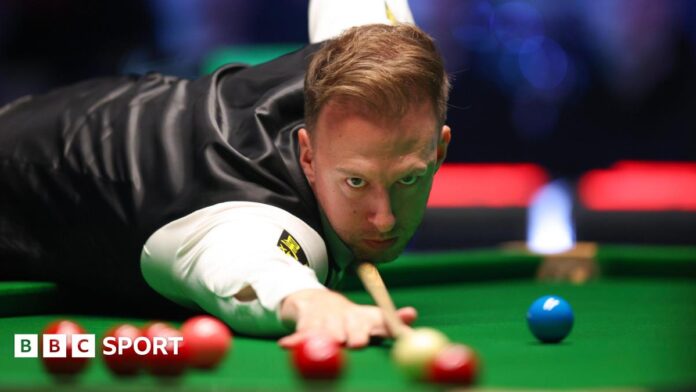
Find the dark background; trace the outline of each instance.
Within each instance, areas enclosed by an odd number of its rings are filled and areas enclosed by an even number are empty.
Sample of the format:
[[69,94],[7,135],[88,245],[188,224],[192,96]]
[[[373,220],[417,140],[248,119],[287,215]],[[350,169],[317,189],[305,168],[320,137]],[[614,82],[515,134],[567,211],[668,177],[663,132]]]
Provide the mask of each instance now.
[[[685,0],[490,1],[480,0],[410,0],[416,22],[437,40],[454,81],[448,120],[455,133],[448,160],[454,162],[536,162],[545,166],[554,177],[574,178],[587,169],[607,166],[621,159],[696,161],[696,2]],[[192,78],[201,75],[207,56],[219,49],[252,44],[301,44],[307,42],[307,1],[185,0],[130,0],[108,1],[80,0],[0,0],[0,106],[26,94],[37,94],[55,87],[95,76],[154,71]]]

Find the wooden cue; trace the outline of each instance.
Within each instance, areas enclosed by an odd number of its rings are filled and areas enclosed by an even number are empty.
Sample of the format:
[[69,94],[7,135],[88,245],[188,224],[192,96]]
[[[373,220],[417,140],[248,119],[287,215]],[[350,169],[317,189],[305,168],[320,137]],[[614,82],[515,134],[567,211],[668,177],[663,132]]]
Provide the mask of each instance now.
[[408,329],[397,314],[395,306],[379,273],[374,264],[367,262],[362,262],[357,267],[357,273],[364,286],[384,315],[387,326],[393,337],[398,338],[404,334]]

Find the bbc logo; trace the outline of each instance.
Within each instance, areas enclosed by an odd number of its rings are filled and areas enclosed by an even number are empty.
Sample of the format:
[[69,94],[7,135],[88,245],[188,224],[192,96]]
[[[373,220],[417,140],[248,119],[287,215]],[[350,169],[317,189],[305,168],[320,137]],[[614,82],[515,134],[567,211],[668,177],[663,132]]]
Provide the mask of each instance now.
[[[42,334],[41,356],[45,358],[66,358],[68,350],[68,342],[67,335],[63,334]],[[95,334],[72,334],[70,341],[71,357],[76,358],[95,358]],[[40,348],[38,342],[39,338],[37,334],[15,334],[14,344],[15,346],[14,353],[16,358],[37,358],[39,353]]]

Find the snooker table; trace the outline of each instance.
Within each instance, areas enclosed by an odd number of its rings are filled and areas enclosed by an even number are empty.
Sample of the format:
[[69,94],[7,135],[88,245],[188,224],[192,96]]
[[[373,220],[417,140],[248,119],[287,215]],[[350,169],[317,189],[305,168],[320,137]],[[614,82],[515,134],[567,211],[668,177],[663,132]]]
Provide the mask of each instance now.
[[[583,283],[541,282],[534,275],[544,257],[520,250],[502,248],[428,253],[409,253],[379,268],[397,306],[412,305],[420,311],[416,325],[438,328],[456,342],[468,344],[478,351],[483,365],[475,388],[502,390],[575,389],[696,390],[696,247],[607,245],[598,246],[594,257],[602,275]],[[38,358],[13,358],[13,333],[39,333],[48,322],[61,316],[78,321],[100,340],[106,330],[116,322],[130,322],[140,326],[150,319],[145,315],[112,312],[111,308],[82,308],[79,296],[62,295],[53,284],[36,282],[0,282],[0,389],[43,390],[155,390],[164,386],[187,390],[299,390],[306,389],[365,390],[428,390],[434,387],[409,380],[401,374],[389,357],[390,341],[378,342],[364,349],[346,351],[347,363],[342,377],[334,381],[304,381],[295,374],[289,360],[289,353],[278,347],[275,341],[235,335],[232,349],[217,369],[211,371],[191,370],[177,378],[161,380],[147,373],[124,379],[111,375],[97,352],[86,371],[71,380],[57,380],[44,372]],[[552,293],[563,296],[574,308],[575,324],[569,337],[559,344],[539,344],[527,329],[525,317],[527,308],[539,296]],[[354,276],[347,276],[342,289],[352,299],[360,303],[372,303]],[[169,321],[178,326],[183,319],[173,316]]]

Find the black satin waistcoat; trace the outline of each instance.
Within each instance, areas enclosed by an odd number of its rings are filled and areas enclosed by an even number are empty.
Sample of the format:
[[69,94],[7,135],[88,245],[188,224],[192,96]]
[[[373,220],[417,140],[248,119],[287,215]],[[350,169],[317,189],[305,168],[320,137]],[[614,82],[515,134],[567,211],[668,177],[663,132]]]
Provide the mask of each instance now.
[[59,280],[121,290],[126,286],[143,284],[139,269],[140,251],[147,238],[161,226],[201,208],[225,201],[253,201],[277,206],[300,218],[321,233],[317,204],[298,163],[297,131],[303,123],[303,78],[309,57],[318,47],[313,45],[268,63],[252,67],[229,65],[208,76],[193,81],[155,74],[138,77],[125,77],[91,80],[40,96],[23,98],[0,109],[0,214],[11,214],[35,237],[47,262],[46,268],[53,271]]

